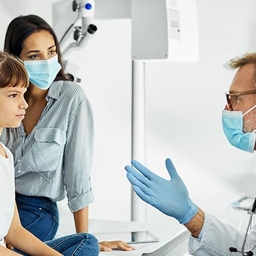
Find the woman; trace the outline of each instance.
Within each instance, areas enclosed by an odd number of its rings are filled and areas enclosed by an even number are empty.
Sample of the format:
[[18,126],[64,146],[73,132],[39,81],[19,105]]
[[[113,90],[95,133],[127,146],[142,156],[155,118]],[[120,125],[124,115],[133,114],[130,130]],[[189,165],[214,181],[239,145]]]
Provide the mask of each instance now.
[[[30,84],[25,96],[29,106],[26,115],[20,127],[12,130],[8,133],[3,134],[2,140],[14,155],[16,192],[16,201],[23,226],[43,241],[51,239],[55,236],[59,223],[58,209],[56,202],[62,200],[67,196],[69,209],[73,214],[77,233],[88,232],[88,205],[94,201],[90,178],[90,173],[92,162],[93,140],[93,117],[90,103],[81,87],[77,84],[67,80],[63,70],[60,49],[57,38],[52,28],[41,18],[35,15],[18,16],[12,20],[7,29],[4,45],[5,51],[20,58],[24,63],[30,79]],[[100,243],[101,251],[117,248],[131,251],[132,247],[119,241]]]
[[[86,233],[67,236],[53,240],[44,243],[22,227],[15,202],[15,193],[14,176],[13,157],[10,151],[0,142],[0,171],[1,175],[0,184],[0,202],[1,206],[0,213],[0,255],[45,255],[49,256],[66,255],[79,255],[83,256],[86,255],[95,256],[99,254],[99,248],[97,239],[91,235]],[[18,60],[4,52],[0,52],[0,135],[5,128],[18,127],[25,116],[28,105],[23,96],[26,91],[29,84],[28,76],[23,64]],[[14,246],[11,250],[6,247],[5,242]]]

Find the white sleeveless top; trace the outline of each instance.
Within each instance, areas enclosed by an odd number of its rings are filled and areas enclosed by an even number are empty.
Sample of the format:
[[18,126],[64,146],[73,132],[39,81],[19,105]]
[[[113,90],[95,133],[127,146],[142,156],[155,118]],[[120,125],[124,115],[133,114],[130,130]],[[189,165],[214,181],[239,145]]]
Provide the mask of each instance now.
[[0,245],[5,246],[4,242],[4,238],[7,234],[11,224],[14,212],[15,195],[14,174],[13,156],[11,152],[0,142],[5,151],[8,158],[6,158],[0,155]]

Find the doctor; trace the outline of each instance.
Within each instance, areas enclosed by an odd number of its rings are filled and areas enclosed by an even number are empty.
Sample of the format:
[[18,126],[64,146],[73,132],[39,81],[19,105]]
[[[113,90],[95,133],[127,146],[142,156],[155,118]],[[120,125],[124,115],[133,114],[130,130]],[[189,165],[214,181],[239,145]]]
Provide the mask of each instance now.
[[[196,205],[190,198],[186,187],[170,159],[166,159],[165,165],[170,176],[170,180],[166,180],[156,175],[136,160],[133,160],[131,166],[126,166],[127,178],[131,183],[136,194],[143,200],[167,215],[173,217],[186,227],[191,233],[189,244],[189,253],[193,255],[212,255],[216,256],[237,255],[240,253],[243,255],[251,255],[256,254],[256,225],[254,225],[247,236],[230,225],[223,223],[215,217],[205,212]],[[229,142],[237,148],[248,152],[253,153],[255,149],[256,111],[256,51],[233,59],[229,61],[230,68],[237,70],[229,89],[229,93],[226,92],[227,104],[222,113],[222,123],[224,132]]]

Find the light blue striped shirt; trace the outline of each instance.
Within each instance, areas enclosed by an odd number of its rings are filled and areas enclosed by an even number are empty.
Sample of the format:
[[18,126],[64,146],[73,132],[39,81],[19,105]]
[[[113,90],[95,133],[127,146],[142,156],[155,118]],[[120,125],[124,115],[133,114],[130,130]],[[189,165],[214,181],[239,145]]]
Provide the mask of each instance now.
[[72,213],[83,208],[92,203],[94,199],[91,186],[90,173],[92,163],[93,145],[93,118],[91,106],[82,88],[77,83],[66,81],[56,81],[51,86],[46,97],[47,105],[43,111],[37,124],[29,135],[26,136],[23,125],[16,129],[12,129],[7,133],[6,129],[2,132],[1,140],[10,149],[14,156],[16,192],[24,195],[33,196],[42,196],[50,198],[54,201],[59,201],[63,199],[67,196],[68,200],[68,205]]

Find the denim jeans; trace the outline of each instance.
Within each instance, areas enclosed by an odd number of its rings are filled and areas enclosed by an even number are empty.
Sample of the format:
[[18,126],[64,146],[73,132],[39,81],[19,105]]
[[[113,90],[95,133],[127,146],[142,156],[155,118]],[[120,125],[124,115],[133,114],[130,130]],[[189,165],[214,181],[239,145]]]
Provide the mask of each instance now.
[[[51,247],[65,256],[98,256],[99,254],[99,246],[98,241],[93,235],[86,233],[78,233],[80,234],[75,234],[66,236],[48,241],[44,242]],[[21,255],[28,256],[28,255],[16,250],[13,251],[20,253]]]
[[16,193],[16,201],[18,209],[21,222],[24,228],[25,228],[41,240],[44,241],[52,240],[55,236],[57,232],[59,225],[59,215],[58,208],[56,202],[52,202],[49,198],[44,197],[40,197],[26,196]]
[[[20,217],[21,222],[24,228],[28,230],[51,247],[63,254],[65,256],[84,256],[86,255],[91,256],[95,256],[99,255],[99,246],[98,241],[93,235],[86,233],[75,234],[53,239],[56,235],[59,224],[59,215],[58,211],[57,204],[49,199],[44,197],[36,197],[26,196],[16,193],[16,201]],[[21,252],[16,251],[23,255],[28,256]]]

